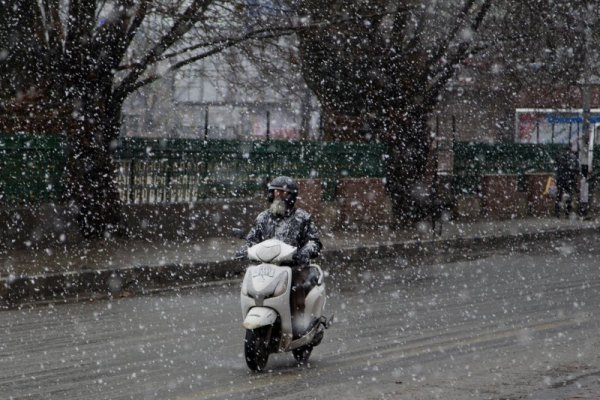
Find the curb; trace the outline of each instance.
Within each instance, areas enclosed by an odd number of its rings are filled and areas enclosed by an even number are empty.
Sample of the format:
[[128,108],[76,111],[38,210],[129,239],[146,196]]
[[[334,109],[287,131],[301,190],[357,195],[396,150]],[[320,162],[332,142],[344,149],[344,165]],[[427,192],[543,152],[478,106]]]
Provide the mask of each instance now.
[[[240,277],[244,270],[245,263],[237,260],[175,264],[168,264],[157,266],[146,265],[120,269],[84,270],[79,272],[57,273],[34,276],[14,276],[0,279],[0,308],[13,308],[24,304],[64,302],[142,295],[163,291],[174,290],[194,286],[208,285],[214,282],[231,280]],[[540,232],[482,236],[467,238],[443,239],[417,239],[403,242],[346,248],[324,251],[321,257],[321,265],[325,267],[334,267],[341,263],[360,263],[357,268],[362,269],[376,268],[371,260],[391,258],[404,259],[410,262],[417,260],[432,260],[440,257],[454,261],[472,259],[484,251],[501,250],[511,246],[521,249],[532,243],[557,239],[566,239],[587,234],[600,232],[600,228],[574,228]]]
[[386,245],[364,246],[354,248],[335,250],[324,252],[322,258],[328,262],[341,259],[347,261],[367,261],[374,258],[384,258],[399,257],[407,259],[426,259],[441,256],[453,256],[457,259],[468,259],[484,251],[500,250],[505,249],[509,246],[522,248],[527,244],[543,241],[574,238],[578,236],[600,232],[600,228],[591,227],[589,228],[574,228],[551,231],[482,236],[467,238],[441,239],[418,239]]
[[241,261],[228,260],[217,262],[170,264],[155,266],[145,265],[119,269],[89,270],[83,270],[79,272],[55,273],[36,276],[23,276],[0,279],[0,308],[12,308],[19,305],[37,302],[63,302],[135,295],[142,295],[162,290],[172,290],[193,284],[200,285],[215,281],[231,279],[241,274],[244,266]]

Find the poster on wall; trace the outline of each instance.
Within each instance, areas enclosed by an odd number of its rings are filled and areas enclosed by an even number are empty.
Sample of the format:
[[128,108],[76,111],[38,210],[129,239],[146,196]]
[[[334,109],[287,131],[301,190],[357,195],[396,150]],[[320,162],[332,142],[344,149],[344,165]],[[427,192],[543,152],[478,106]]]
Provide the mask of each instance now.
[[[583,118],[581,109],[516,109],[515,142],[520,143],[543,144],[549,143],[566,144],[570,143],[574,150],[576,148],[582,131]],[[600,109],[591,109],[590,124],[593,129],[600,130]],[[596,135],[596,145],[598,142],[598,135]]]

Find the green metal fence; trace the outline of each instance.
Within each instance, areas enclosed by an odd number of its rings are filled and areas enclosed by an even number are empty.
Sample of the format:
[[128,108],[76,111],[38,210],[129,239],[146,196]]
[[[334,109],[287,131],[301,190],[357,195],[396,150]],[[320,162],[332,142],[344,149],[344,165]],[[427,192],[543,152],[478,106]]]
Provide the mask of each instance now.
[[[268,178],[283,174],[301,178],[318,178],[322,180],[326,197],[333,198],[337,180],[346,177],[383,177],[385,146],[354,143],[334,143],[290,141],[252,141],[198,140],[125,138],[120,140],[114,155],[119,167],[117,181],[122,200],[126,203],[138,203],[187,202],[210,198],[245,196],[260,192]],[[61,200],[62,195],[67,153],[66,138],[60,135],[0,135],[0,204],[20,205]]]
[[[518,174],[520,186],[522,185],[524,174],[528,172],[555,172],[555,160],[563,145],[557,144],[489,144],[457,142],[454,145],[454,166],[453,170],[454,180],[453,184],[455,193],[476,193],[480,192],[481,178],[484,174]],[[600,171],[600,149],[594,148],[593,171]],[[598,175],[593,178],[594,183],[598,184]]]
[[58,201],[63,191],[63,178],[66,161],[66,145],[63,137],[54,135],[18,135],[0,135],[0,204],[20,205],[33,203]]
[[269,178],[279,175],[289,175],[298,178],[318,178],[323,181],[326,196],[332,197],[336,181],[344,177],[382,177],[384,173],[384,146],[353,143],[333,143],[292,141],[241,141],[219,140],[204,141],[194,140],[154,140],[135,138],[126,138],[119,143],[116,157],[120,165],[119,186],[123,201],[130,203],[145,203],[195,201],[206,198],[242,196],[260,192]]
[[[192,202],[208,198],[220,198],[252,195],[260,192],[268,178],[283,174],[301,178],[319,178],[323,182],[325,199],[333,199],[337,180],[349,177],[383,177],[386,148],[379,144],[306,142],[298,141],[254,141],[155,139],[125,138],[120,140],[114,155],[119,167],[118,186],[122,200],[126,203]],[[0,135],[0,204],[17,205],[59,201],[63,193],[67,149],[65,137],[60,135]],[[560,145],[507,144],[497,145],[456,142],[453,147],[454,155],[454,193],[476,193],[480,191],[481,176],[485,174],[517,174],[522,176],[527,172],[555,170],[554,161],[560,149]],[[600,149],[595,149],[593,171],[600,171]],[[593,182],[599,184],[597,176]]]

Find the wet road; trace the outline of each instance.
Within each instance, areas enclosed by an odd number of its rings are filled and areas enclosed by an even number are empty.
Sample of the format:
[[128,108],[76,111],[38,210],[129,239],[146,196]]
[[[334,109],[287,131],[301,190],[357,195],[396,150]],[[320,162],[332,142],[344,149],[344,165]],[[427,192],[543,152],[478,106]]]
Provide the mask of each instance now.
[[266,374],[249,373],[244,363],[238,292],[238,282],[176,293],[164,293],[146,297],[35,307],[0,312],[2,339],[0,346],[0,398],[10,399],[435,399],[591,398],[600,386],[600,260],[600,253],[588,250],[600,237],[565,242],[547,243],[526,251],[483,254],[476,260],[425,264],[415,268],[406,267],[406,260],[386,260],[385,266],[369,271],[355,265],[333,271],[328,281],[330,296],[327,307],[337,320],[313,355],[309,367],[297,367],[291,354],[271,355]]

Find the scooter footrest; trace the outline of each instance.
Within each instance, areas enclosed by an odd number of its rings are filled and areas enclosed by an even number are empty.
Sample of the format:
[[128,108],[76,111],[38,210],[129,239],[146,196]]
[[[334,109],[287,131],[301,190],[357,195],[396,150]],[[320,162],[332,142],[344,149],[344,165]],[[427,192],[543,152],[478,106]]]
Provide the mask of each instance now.
[[334,316],[333,314],[329,319],[323,316],[320,317],[319,321],[325,329],[327,329],[332,325]]

